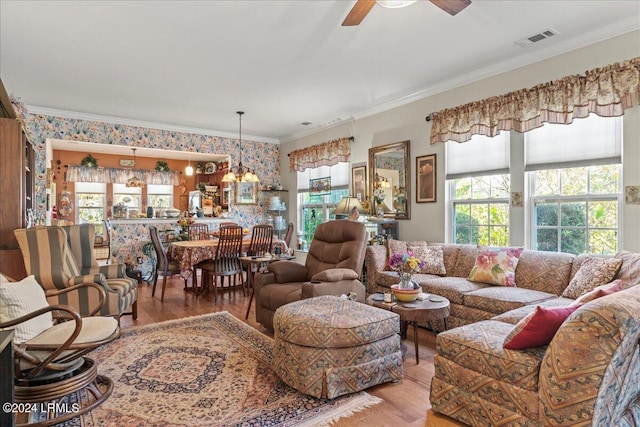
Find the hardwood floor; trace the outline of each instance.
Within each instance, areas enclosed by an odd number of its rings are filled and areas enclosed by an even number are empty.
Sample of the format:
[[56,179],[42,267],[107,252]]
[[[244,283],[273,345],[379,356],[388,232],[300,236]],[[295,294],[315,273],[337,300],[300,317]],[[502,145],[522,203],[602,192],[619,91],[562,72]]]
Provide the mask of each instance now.
[[[420,363],[416,365],[414,347],[411,330],[406,341],[408,351],[404,363],[404,380],[397,383],[382,384],[367,390],[370,394],[382,398],[383,402],[338,421],[334,426],[425,426],[428,411],[431,407],[429,400],[429,392],[431,379],[434,373],[433,358],[435,354],[435,338],[432,332],[419,328],[418,334]],[[155,297],[151,297],[152,287],[144,283],[139,286],[138,307],[138,319],[134,322],[130,316],[124,316],[121,321],[123,328],[139,325],[145,325],[168,320],[220,311],[227,311],[234,316],[269,336],[274,335],[255,322],[255,312],[253,304],[248,318],[245,322],[245,314],[250,295],[243,296],[242,289],[218,291],[218,301],[214,303],[212,294],[197,297],[183,291],[183,280],[176,278],[168,280],[164,302],[160,302],[160,293],[161,281],[159,281]],[[443,425],[432,421],[428,425]]]

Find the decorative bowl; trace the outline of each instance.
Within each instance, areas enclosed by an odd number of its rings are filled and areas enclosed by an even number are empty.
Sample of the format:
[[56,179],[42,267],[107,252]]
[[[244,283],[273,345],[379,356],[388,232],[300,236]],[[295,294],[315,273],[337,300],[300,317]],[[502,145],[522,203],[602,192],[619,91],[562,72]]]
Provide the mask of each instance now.
[[401,302],[411,302],[416,300],[421,291],[421,289],[400,288],[399,285],[392,285],[391,288],[397,300]]
[[173,208],[169,208],[165,210],[165,215],[166,213],[167,218],[178,218],[180,214],[180,211],[177,209]]

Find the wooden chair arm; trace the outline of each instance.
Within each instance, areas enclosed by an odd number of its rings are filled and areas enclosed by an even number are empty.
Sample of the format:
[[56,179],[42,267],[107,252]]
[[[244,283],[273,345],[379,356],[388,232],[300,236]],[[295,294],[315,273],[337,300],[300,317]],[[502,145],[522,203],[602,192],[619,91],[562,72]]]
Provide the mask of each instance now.
[[[20,356],[36,366],[35,368],[30,371],[31,375],[35,376],[48,366],[56,357],[69,348],[74,341],[79,335],[82,328],[82,319],[78,312],[72,307],[65,305],[52,305],[37,310],[15,319],[5,322],[0,323],[0,328],[4,328],[16,325],[32,319],[45,313],[56,311],[65,311],[75,322],[75,326],[74,330],[67,340],[58,346],[47,345],[35,346],[30,346],[26,343],[18,344],[15,345],[15,350]],[[46,351],[53,350],[45,359],[41,361],[27,352],[27,348],[34,350],[42,350]]]

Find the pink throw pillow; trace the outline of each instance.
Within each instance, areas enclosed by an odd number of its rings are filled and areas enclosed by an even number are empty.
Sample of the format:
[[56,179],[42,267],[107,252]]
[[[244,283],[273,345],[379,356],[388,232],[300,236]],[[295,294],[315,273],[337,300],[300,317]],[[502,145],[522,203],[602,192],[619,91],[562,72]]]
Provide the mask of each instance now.
[[607,284],[599,286],[592,290],[582,295],[570,304],[573,305],[581,305],[594,300],[601,297],[615,293],[623,289],[623,284],[622,280],[618,279]]
[[565,320],[575,311],[581,306],[577,305],[571,305],[569,306],[544,308],[546,307],[537,306],[534,312],[521,319],[506,337],[503,346],[505,349],[518,350],[546,345],[550,343],[557,331]]
[[501,286],[516,287],[515,278],[515,272],[519,258],[524,248],[483,248],[478,252],[475,263],[467,279],[473,281]]

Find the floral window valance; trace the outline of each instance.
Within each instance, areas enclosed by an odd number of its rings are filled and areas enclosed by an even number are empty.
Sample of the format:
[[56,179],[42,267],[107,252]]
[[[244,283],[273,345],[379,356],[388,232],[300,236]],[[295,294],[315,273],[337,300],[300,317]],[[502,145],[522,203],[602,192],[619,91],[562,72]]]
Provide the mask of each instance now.
[[342,162],[348,162],[350,158],[350,138],[342,138],[305,148],[292,151],[289,155],[289,162],[290,170],[301,172],[308,168],[314,168],[322,166],[332,166]]
[[109,183],[126,184],[129,179],[133,177],[137,177],[146,184],[169,185],[175,186],[179,185],[179,171],[163,171],[136,169],[108,168],[109,167],[88,167],[76,165],[68,165],[66,180],[69,182],[90,182]]
[[625,110],[638,104],[640,97],[640,56],[629,60],[588,71],[583,75],[574,75],[529,88],[447,109],[432,114],[431,143],[451,141],[464,142],[470,140],[473,134],[478,134],[493,137],[503,130],[525,132],[541,126],[545,123],[569,124],[576,118],[585,118],[591,113],[604,117],[622,116]]

